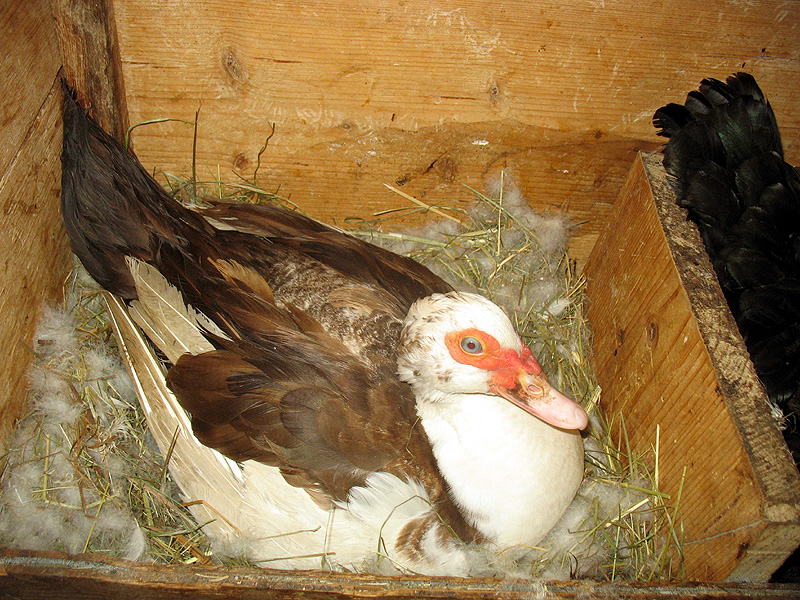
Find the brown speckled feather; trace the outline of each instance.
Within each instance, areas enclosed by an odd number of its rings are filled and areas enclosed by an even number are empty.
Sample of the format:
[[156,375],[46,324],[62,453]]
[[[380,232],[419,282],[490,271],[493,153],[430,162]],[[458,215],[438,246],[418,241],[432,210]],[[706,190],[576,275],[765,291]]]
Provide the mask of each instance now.
[[[201,212],[206,219],[176,203],[125,150],[91,121],[66,89],[64,97],[65,132],[62,206],[74,250],[91,274],[106,288],[128,300],[136,300],[136,287],[124,259],[128,254],[154,265],[182,294],[185,301],[213,321],[226,336],[207,334],[216,351],[182,355],[168,372],[168,384],[192,417],[194,431],[200,441],[237,461],[252,460],[279,467],[289,484],[306,488],[319,503],[346,499],[351,486],[363,484],[370,472],[382,470],[423,482],[440,516],[465,541],[476,537],[451,501],[422,428],[417,425],[412,390],[396,377],[396,352],[403,319],[411,304],[419,298],[451,287],[417,263],[378,248],[295,213],[272,207],[215,203]],[[406,533],[418,537],[431,526],[421,522]]]
[[419,298],[436,292],[445,293],[452,290],[451,286],[415,261],[388,251],[328,227],[297,213],[291,213],[273,206],[211,201],[211,207],[202,210],[203,215],[236,230],[277,240],[311,258],[364,285],[368,285],[373,292],[382,295],[383,299],[396,305],[401,318],[405,316],[412,303]]

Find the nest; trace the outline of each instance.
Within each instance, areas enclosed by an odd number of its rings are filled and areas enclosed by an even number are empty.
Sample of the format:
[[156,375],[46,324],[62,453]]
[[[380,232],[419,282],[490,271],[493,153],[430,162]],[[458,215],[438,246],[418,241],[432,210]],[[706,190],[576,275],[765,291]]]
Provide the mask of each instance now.
[[[598,407],[601,391],[594,381],[589,364],[590,332],[584,317],[585,283],[566,253],[568,225],[562,216],[534,213],[504,174],[483,193],[473,190],[476,202],[468,208],[427,205],[393,188],[408,201],[408,207],[376,215],[373,220],[346,219],[351,233],[417,259],[459,289],[477,291],[504,307],[555,385],[580,401],[590,414],[592,426],[586,439],[586,477],[577,498],[555,530],[536,548],[520,548],[489,556],[478,551],[476,572],[551,579],[582,577],[604,580],[669,580],[681,576],[681,528],[675,517],[681,498],[668,498],[658,490],[658,438],[647,456],[633,455],[623,438],[621,448],[613,442]],[[20,421],[5,461],[0,512],[0,543],[10,547],[100,553],[127,558],[172,563],[232,561],[215,553],[188,509],[195,499],[183,499],[168,476],[169,454],[161,456],[148,432],[132,385],[120,361],[97,286],[78,265],[66,284],[64,308],[47,307],[33,343],[29,413]],[[209,195],[230,201],[269,202],[296,209],[287,199],[259,187],[256,178],[225,183],[217,177],[202,183],[194,171],[190,180],[165,173],[168,189],[185,204],[197,203]],[[410,228],[401,226],[405,219],[424,216],[429,224]]]

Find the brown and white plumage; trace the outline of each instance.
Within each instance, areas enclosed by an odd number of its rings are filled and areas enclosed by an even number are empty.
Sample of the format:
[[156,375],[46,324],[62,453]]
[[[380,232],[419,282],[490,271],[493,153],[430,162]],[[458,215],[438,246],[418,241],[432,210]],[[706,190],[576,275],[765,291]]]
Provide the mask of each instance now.
[[537,543],[555,523],[576,491],[583,473],[581,430],[588,419],[577,404],[553,389],[501,310],[480,296],[460,294],[416,262],[380,249],[293,212],[271,207],[216,202],[190,212],[172,199],[129,154],[97,126],[65,88],[62,210],[74,251],[97,281],[127,303],[111,302],[115,320],[133,336],[132,317],[167,359],[166,386],[144,343],[135,351],[143,388],[151,389],[145,403],[162,447],[168,446],[176,428],[180,434],[170,466],[185,495],[202,498],[224,517],[209,526],[218,538],[242,538],[250,557],[276,567],[299,568],[325,564],[357,569],[385,554],[396,567],[431,573],[466,574],[462,541],[502,546]]

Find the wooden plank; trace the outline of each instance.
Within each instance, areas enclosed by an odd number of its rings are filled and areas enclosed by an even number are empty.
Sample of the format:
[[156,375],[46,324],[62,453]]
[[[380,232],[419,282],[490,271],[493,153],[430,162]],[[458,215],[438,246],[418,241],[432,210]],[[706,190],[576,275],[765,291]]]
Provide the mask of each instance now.
[[32,358],[30,346],[33,331],[44,302],[55,302],[61,297],[62,285],[72,263],[60,215],[61,87],[52,87],[43,94],[44,102],[19,150],[0,180],[0,212],[3,218],[3,234],[0,239],[0,345],[3,349],[0,370],[0,439],[0,456],[5,452],[5,441],[16,420],[24,409],[27,398],[26,368]]
[[701,239],[674,202],[674,196],[656,157],[637,160],[586,267],[589,317],[593,331],[593,365],[603,392],[602,404],[609,419],[621,414],[633,446],[641,450],[653,445],[659,434],[660,488],[680,500],[687,574],[688,578],[711,581],[732,577],[765,580],[800,542],[800,477],[769,411],[764,394],[704,252]]
[[[595,133],[566,132],[531,126],[512,121],[492,123],[445,123],[439,126],[415,131],[392,129],[343,137],[335,141],[323,142],[288,156],[275,155],[272,144],[282,144],[283,132],[278,130],[264,156],[256,178],[261,186],[288,196],[312,216],[325,222],[342,224],[349,217],[367,218],[380,211],[410,204],[385,188],[386,182],[430,204],[465,205],[476,197],[466,186],[479,190],[502,168],[508,169],[524,194],[539,210],[565,212],[574,225],[569,254],[580,264],[584,263],[632,162],[638,151],[655,149],[659,144],[608,135],[599,142]],[[208,139],[202,110],[198,147],[199,179],[210,181],[218,177],[219,162],[204,146],[218,146],[214,140]],[[169,138],[186,144],[183,164],[173,171],[188,177],[191,166],[191,140],[181,140],[177,131],[192,128],[181,124],[159,124],[135,130],[162,128]],[[251,179],[256,163],[242,160],[246,170],[236,171]],[[142,147],[138,134],[134,134],[138,153]],[[223,180],[236,181],[229,170]]]
[[663,600],[685,598],[728,598],[791,599],[800,594],[800,586],[737,583],[705,584],[700,583],[662,584],[594,582],[590,581],[537,582],[479,578],[470,579],[408,576],[376,576],[310,571],[283,571],[237,567],[170,566],[130,562],[100,556],[0,550],[0,598],[31,599],[111,599],[124,600],[146,597],[150,600],[184,599],[203,600],[235,599],[240,600],[340,599],[344,598],[365,599],[457,598],[461,600],[493,599],[524,600],[534,597],[559,599],[600,598],[616,598],[634,600]]
[[45,0],[33,0],[26,2],[0,2],[0,54],[3,58],[0,62],[0,80],[3,84],[4,92],[0,97],[0,176],[4,173],[14,159],[41,107],[43,100],[60,65],[57,42],[52,33],[52,22],[48,19],[49,3]]
[[71,86],[76,89],[82,102],[92,108],[92,115],[103,128],[118,140],[124,140],[128,127],[127,104],[124,85],[119,66],[120,60],[112,0],[102,0],[95,2],[86,2],[82,0],[51,0],[52,8],[58,40],[64,62],[64,73]]
[[[381,1],[366,10],[358,1],[293,3],[208,0],[187,5],[181,0],[117,0],[114,5],[132,123],[168,116],[192,121],[199,108],[198,169],[202,176],[235,180],[234,171],[250,178],[271,123],[278,128],[263,159],[259,180],[270,189],[279,188],[311,214],[328,222],[347,215],[362,216],[403,203],[381,185],[417,173],[405,191],[434,201],[467,198],[460,184],[481,185],[482,170],[469,170],[489,153],[496,165],[508,148],[494,146],[487,132],[512,123],[533,134],[531,152],[512,165],[535,206],[565,206],[583,216],[616,199],[622,179],[603,170],[608,139],[627,140],[628,148],[657,143],[650,117],[664,102],[679,101],[706,76],[722,77],[746,68],[760,79],[779,116],[790,160],[800,161],[800,46],[796,43],[800,4],[768,0],[757,4],[668,0],[657,4],[626,1],[504,2],[502,8],[487,0],[471,0],[454,5],[440,0]],[[190,125],[171,123],[137,129],[137,152],[147,168],[189,174],[193,129]],[[574,137],[552,138],[546,152],[537,129],[582,134],[588,151],[574,154]],[[456,148],[445,145],[467,125],[474,126],[469,144]],[[593,237],[576,243],[588,249]],[[546,153],[533,162],[534,150]]]
[[800,475],[773,417],[766,394],[759,381],[742,338],[715,279],[701,239],[695,227],[686,221],[685,212],[677,207],[673,190],[668,181],[659,156],[642,156],[661,223],[684,290],[686,291],[704,343],[714,368],[721,394],[758,483],[764,517],[764,529],[755,541],[747,540],[744,554],[740,544],[735,557],[736,567],[730,576],[751,579],[766,579],[800,543]]

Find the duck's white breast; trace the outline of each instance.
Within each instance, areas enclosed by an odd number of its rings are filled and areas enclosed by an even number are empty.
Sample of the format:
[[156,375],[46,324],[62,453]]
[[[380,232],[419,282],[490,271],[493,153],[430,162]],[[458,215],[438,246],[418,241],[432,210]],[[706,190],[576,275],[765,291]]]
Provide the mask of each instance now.
[[457,401],[419,403],[418,410],[425,430],[431,441],[439,467],[451,487],[454,498],[478,529],[501,547],[538,543],[556,523],[572,500],[583,477],[583,443],[579,432],[557,429],[526,413],[500,397],[476,394],[459,396]]

